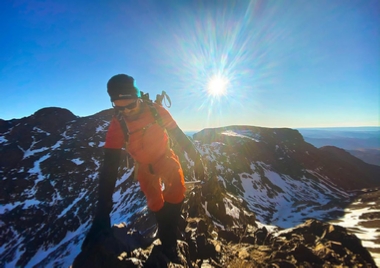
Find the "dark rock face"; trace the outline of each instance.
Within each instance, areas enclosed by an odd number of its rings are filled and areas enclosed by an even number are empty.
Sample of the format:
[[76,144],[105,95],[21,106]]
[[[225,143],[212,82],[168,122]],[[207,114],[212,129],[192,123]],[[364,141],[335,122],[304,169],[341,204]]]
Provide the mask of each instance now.
[[[354,238],[343,238],[345,229],[335,228],[339,234],[322,236],[329,224],[318,221],[317,230],[300,234],[293,233],[288,240],[274,229],[261,224],[275,225],[285,228],[295,227],[311,218],[325,221],[339,218],[345,215],[344,209],[350,205],[362,187],[379,186],[377,169],[333,148],[318,149],[305,142],[297,131],[288,129],[273,129],[244,126],[232,126],[223,128],[203,130],[195,136],[197,149],[201,152],[209,174],[208,182],[197,185],[189,192],[183,207],[181,227],[183,234],[178,243],[185,265],[196,267],[226,267],[231,264],[238,268],[254,264],[259,268],[274,263],[273,267],[300,266],[307,262],[314,267],[321,259],[326,266],[338,264],[349,266],[354,262],[353,257],[359,263],[371,263]],[[28,117],[0,122],[0,267],[66,267],[72,264],[93,218],[98,188],[98,175],[101,168],[105,135],[114,111],[108,110],[86,117],[77,117],[67,110],[58,108],[45,108]],[[146,264],[161,263],[162,267],[167,264],[160,253],[159,241],[152,239],[155,219],[146,209],[145,199],[133,177],[133,167],[126,168],[126,154],[120,165],[119,176],[114,192],[114,206],[111,214],[112,224],[126,223],[115,230],[118,242],[112,237],[103,237],[97,248],[81,253],[76,262],[85,259],[99,264],[103,261],[105,267]],[[188,182],[193,180],[193,165],[180,149],[176,148]],[[378,229],[379,215],[374,211],[361,216],[369,222],[360,226]],[[316,240],[334,250],[328,257],[319,252]],[[341,257],[346,253],[343,264]],[[341,244],[337,246],[335,239]]]
[[15,119],[8,121],[1,120],[0,129],[2,129],[3,138],[7,141],[2,143],[0,149],[0,166],[8,170],[12,168],[16,168],[23,158],[24,157],[28,157],[28,151],[38,150],[40,148],[46,148],[51,147],[56,143],[68,122],[78,118],[66,109],[56,108],[45,108],[38,111],[30,117],[19,119]]
[[[326,167],[325,168],[331,175],[337,178],[337,182],[340,185],[349,185],[349,189],[368,188],[375,186],[377,186],[380,180],[380,177],[378,173],[380,166],[369,165],[361,160],[353,156],[345,150],[332,146],[326,146],[319,149],[321,152],[321,157],[326,160],[325,163]],[[362,179],[357,180],[358,176]]]
[[30,119],[30,124],[39,128],[43,129],[48,132],[55,132],[60,130],[60,128],[65,127],[66,123],[73,120],[77,118],[74,114],[72,114],[69,110],[60,108],[51,107],[49,108],[44,108],[39,110],[32,115]]

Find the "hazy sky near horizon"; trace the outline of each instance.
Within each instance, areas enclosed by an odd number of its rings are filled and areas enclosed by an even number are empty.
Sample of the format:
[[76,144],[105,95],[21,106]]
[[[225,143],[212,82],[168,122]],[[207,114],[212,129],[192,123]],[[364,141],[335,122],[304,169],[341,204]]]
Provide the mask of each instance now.
[[[310,0],[198,1],[160,0],[89,1],[17,0],[0,2],[1,41],[0,58],[0,118],[7,120],[31,115],[39,109],[52,106],[66,108],[79,116],[87,116],[111,107],[105,84],[112,75],[125,73],[135,77],[139,88],[153,96],[165,89],[171,98],[173,105],[169,110],[181,128],[185,130],[192,130],[236,124],[277,127],[380,126],[380,0]],[[209,83],[215,80],[218,76],[223,83],[221,95],[209,94]]]

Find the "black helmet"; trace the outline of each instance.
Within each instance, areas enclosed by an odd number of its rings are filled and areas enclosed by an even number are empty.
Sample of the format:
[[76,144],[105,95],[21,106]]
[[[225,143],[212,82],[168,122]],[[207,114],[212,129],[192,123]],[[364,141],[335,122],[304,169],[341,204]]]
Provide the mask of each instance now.
[[135,84],[135,82],[134,78],[125,74],[119,74],[112,77],[109,80],[107,84],[107,91],[111,99],[111,102],[121,99],[127,99],[140,98],[141,96],[140,90],[139,90]]

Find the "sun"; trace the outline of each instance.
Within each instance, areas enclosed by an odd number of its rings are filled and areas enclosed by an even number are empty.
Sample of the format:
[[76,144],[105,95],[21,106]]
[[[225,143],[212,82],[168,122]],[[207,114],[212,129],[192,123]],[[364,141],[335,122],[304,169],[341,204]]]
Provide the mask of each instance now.
[[228,79],[224,77],[220,76],[212,76],[208,82],[207,87],[207,91],[209,95],[214,96],[221,96],[226,94],[227,93]]

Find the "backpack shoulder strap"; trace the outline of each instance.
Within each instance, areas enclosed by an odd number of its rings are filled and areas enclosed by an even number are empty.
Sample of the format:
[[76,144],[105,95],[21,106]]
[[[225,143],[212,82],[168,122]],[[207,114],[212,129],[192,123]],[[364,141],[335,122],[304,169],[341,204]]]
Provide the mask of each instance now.
[[115,112],[115,116],[119,123],[122,129],[124,137],[126,144],[128,144],[129,140],[129,131],[126,123],[123,117],[122,112]]
[[156,122],[163,128],[165,128],[163,122],[162,118],[159,113],[156,107],[155,107],[153,102],[151,101],[145,101],[145,102],[148,106],[153,117],[155,121]]
[[[125,143],[125,148],[127,151],[128,152],[129,135],[129,131],[126,123],[123,117],[123,116],[122,112],[118,111],[116,111],[114,116],[115,116],[119,123],[122,129],[124,137]],[[131,168],[129,160],[129,158],[127,155],[126,160],[126,165],[127,169],[129,169]]]

